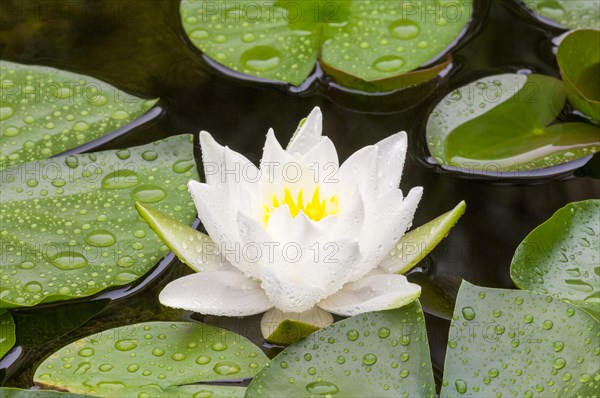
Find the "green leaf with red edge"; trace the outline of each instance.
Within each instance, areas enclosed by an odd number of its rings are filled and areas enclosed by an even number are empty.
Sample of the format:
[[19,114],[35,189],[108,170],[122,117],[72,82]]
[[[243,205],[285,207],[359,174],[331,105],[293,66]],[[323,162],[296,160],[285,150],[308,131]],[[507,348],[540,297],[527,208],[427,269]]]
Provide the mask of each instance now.
[[[193,0],[182,0],[180,10],[184,30],[193,44],[216,62],[238,72],[265,79],[299,85],[311,74],[318,61],[324,70],[344,86],[365,91],[390,91],[415,85],[431,79],[450,63],[449,57],[437,65],[431,66],[461,36],[472,16],[472,0],[425,0],[418,2],[408,2],[401,0],[320,0],[296,2],[287,0],[271,0],[259,3],[249,0],[228,0],[216,4]],[[416,70],[425,65],[429,65],[421,70]]]

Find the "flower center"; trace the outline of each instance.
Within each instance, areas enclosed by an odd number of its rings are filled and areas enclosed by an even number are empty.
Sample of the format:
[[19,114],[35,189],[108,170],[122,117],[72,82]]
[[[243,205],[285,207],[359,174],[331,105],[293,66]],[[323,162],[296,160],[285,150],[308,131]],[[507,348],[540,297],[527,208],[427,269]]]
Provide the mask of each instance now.
[[336,194],[328,198],[321,198],[319,185],[317,185],[312,194],[312,198],[305,203],[303,190],[299,190],[297,197],[293,197],[288,187],[285,188],[283,198],[279,199],[273,194],[271,195],[272,203],[264,205],[264,221],[266,225],[272,213],[280,206],[287,205],[292,217],[296,217],[301,210],[308,218],[314,221],[318,221],[330,215],[338,213],[338,198]]

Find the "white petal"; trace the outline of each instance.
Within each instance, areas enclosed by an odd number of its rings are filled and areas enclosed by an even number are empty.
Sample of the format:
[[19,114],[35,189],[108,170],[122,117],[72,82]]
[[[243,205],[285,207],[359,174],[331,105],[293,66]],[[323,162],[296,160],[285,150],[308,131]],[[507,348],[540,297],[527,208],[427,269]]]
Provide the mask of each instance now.
[[[261,249],[259,257],[254,262],[258,270],[263,289],[276,307],[285,312],[303,312],[313,307],[318,301],[339,290],[347,280],[347,276],[353,273],[362,262],[358,241],[354,240],[329,241],[319,228],[318,223],[313,222],[301,213],[294,218],[287,216],[283,210],[277,210],[282,213],[276,217],[282,225],[276,227],[283,235],[274,236],[266,231],[260,224],[242,213],[238,214],[239,231],[245,246],[253,246]],[[285,223],[289,223],[286,229]]]
[[206,180],[208,184],[221,187],[227,185],[236,187],[231,183],[244,183],[247,179],[247,175],[253,178],[259,174],[258,169],[244,156],[232,150],[217,143],[211,135],[205,131],[201,131],[200,136],[200,142],[202,154],[202,158]]
[[336,217],[329,217],[321,221],[329,222],[335,220],[335,223],[331,223],[327,229],[331,231],[331,237],[336,240],[344,238],[345,239],[359,239],[362,230],[365,224],[365,207],[361,193],[356,189],[354,193],[351,194],[342,201],[342,207]]
[[274,164],[278,165],[280,171],[281,165],[293,161],[293,156],[284,150],[277,139],[273,130],[274,129],[269,129],[266,138],[265,144],[263,150],[263,155],[261,161],[261,175],[266,173],[270,170],[269,164]]
[[340,167],[338,174],[338,178],[340,182],[340,197],[350,195],[355,186],[358,186],[361,193],[367,210],[376,198],[377,180],[377,165],[378,149],[374,146],[368,146],[359,150],[350,156]]
[[198,211],[199,217],[208,233],[210,237],[230,263],[241,271],[246,275],[250,277],[257,278],[257,273],[254,264],[248,262],[241,254],[243,249],[241,243],[239,234],[237,228],[236,215],[237,209],[231,204],[229,196],[225,190],[211,186],[207,184],[191,181],[188,185],[191,194]]
[[377,186],[378,192],[393,190],[398,189],[400,182],[407,152],[407,137],[405,132],[399,132],[377,143],[376,146],[378,149],[377,170],[378,174],[378,182]]
[[333,323],[333,316],[328,312],[323,310],[318,307],[314,307],[311,309],[300,313],[284,312],[276,308],[271,309],[264,314],[261,321],[261,329],[263,337],[266,339],[273,334],[279,325],[286,320],[290,320],[307,324],[319,328],[323,328]]
[[[389,198],[391,200],[381,200],[377,202],[378,211],[374,212],[367,216],[364,228],[361,235],[361,249],[365,258],[370,259],[372,266],[377,266],[385,257],[410,227],[416,210],[423,193],[422,187],[413,187],[406,198],[399,203],[392,200],[402,193],[398,190],[389,192],[383,199]],[[363,275],[357,275],[357,278]]]
[[322,132],[322,114],[319,107],[315,107],[308,116],[306,121],[294,135],[291,139],[286,149],[288,153],[293,154],[295,153],[304,154],[308,153],[313,147],[319,143]]
[[159,300],[163,305],[176,308],[180,308],[208,315],[227,316],[247,316],[264,312],[273,307],[271,303],[258,282],[247,278],[238,272],[216,271],[218,272],[204,272],[192,274],[175,280],[167,285],[160,293]]
[[310,178],[305,182],[310,182],[313,186],[319,183],[321,192],[326,198],[338,193],[339,179],[337,175],[340,167],[336,150],[334,145],[328,137],[321,137],[320,142],[306,154],[302,156],[303,162],[307,166],[305,171]]
[[327,311],[336,314],[344,316],[352,316],[366,312],[384,310],[398,308],[408,304],[418,298],[421,290],[420,286],[410,283],[403,275],[389,274],[376,274],[367,276],[360,280],[346,285],[342,290],[320,302],[318,306]]

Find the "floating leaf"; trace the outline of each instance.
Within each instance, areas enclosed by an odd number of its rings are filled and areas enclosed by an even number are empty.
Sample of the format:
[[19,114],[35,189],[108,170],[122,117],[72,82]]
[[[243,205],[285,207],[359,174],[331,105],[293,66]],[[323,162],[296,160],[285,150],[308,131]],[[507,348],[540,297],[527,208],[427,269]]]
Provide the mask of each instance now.
[[[312,73],[318,58],[324,69],[342,83],[360,89],[388,91],[427,80],[435,76],[445,65],[407,76],[403,75],[435,60],[453,44],[465,29],[472,15],[472,1],[428,0],[410,4],[402,0],[350,1],[346,0],[301,2],[272,0],[258,3],[251,0],[228,0],[217,4],[194,0],[182,0],[180,10],[184,29],[192,43],[215,61],[235,71],[262,78],[299,85]],[[429,12],[430,18],[423,18],[424,12]]]
[[9,312],[5,310],[0,310],[0,359],[13,347],[16,341],[15,330],[15,324],[13,318]]
[[484,78],[457,89],[444,98],[435,108],[427,122],[427,139],[429,150],[437,162],[469,170],[498,171],[539,169],[563,163],[590,155],[600,150],[600,127],[584,123],[561,123],[551,124],[560,113],[566,101],[566,93],[561,81],[547,76],[539,75],[502,74]]
[[584,309],[600,320],[600,200],[588,200],[580,202],[571,203],[557,211],[551,218],[532,231],[519,245],[513,258],[510,271],[511,277],[519,288],[541,293],[554,295]]
[[600,375],[598,363],[600,324],[586,313],[552,297],[524,291],[484,288],[462,282],[450,330],[441,397],[568,397],[597,395]]
[[581,28],[600,28],[600,9],[596,0],[528,0],[523,2],[531,9],[538,14],[559,24],[570,29]]
[[158,100],[145,100],[129,95],[102,81],[86,76],[43,66],[25,65],[1,60],[0,104],[0,169],[13,165],[30,161],[47,158],[89,142],[124,126],[142,115],[155,104]]
[[406,396],[435,397],[435,390],[424,316],[417,301],[399,309],[361,314],[335,323],[286,348],[271,363],[255,376],[246,393],[246,397],[309,397],[325,395],[348,397],[391,397]]
[[462,200],[455,208],[448,212],[421,226],[414,229],[403,236],[380,266],[389,271],[403,274],[409,271],[432,251],[449,232],[452,227],[457,223],[459,218],[464,214],[466,207],[466,203]]
[[260,349],[245,338],[230,331],[201,323],[185,322],[148,322],[111,329],[79,340],[64,347],[45,360],[35,372],[34,383],[44,387],[58,388],[71,392],[98,395],[105,397],[142,396],[154,397],[191,396],[243,396],[245,388],[229,386],[215,386],[199,383],[248,378],[253,376],[269,361]]
[[134,148],[49,159],[11,167],[1,171],[2,191],[0,214],[0,241],[3,253],[0,263],[2,286],[0,290],[0,307],[30,306],[40,303],[88,296],[107,288],[130,283],[150,270],[167,250],[134,208],[135,201],[146,202],[184,222],[191,223],[196,212],[187,191],[186,183],[197,176],[189,135],[182,135]]
[[13,388],[4,388],[0,387],[0,396],[4,398],[84,398],[92,396],[77,394],[65,393],[57,391],[49,390],[29,390]]
[[600,124],[600,51],[598,51],[598,43],[600,43],[600,30],[577,30],[569,34],[562,40],[557,53],[557,59],[569,100],[574,107]]

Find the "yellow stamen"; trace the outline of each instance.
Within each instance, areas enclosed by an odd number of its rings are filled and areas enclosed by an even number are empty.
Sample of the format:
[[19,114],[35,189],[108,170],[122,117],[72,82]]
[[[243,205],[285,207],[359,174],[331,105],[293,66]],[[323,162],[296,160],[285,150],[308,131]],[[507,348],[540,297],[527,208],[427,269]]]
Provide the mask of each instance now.
[[320,187],[318,184],[313,191],[311,200],[305,203],[304,201],[303,190],[300,189],[295,199],[289,188],[285,188],[282,200],[279,200],[275,195],[271,195],[272,203],[269,207],[268,203],[263,206],[264,210],[264,222],[267,223],[274,210],[283,205],[287,205],[292,217],[296,217],[301,211],[311,220],[318,221],[330,215],[338,213],[339,201],[337,195],[334,195],[329,198],[321,198]]

